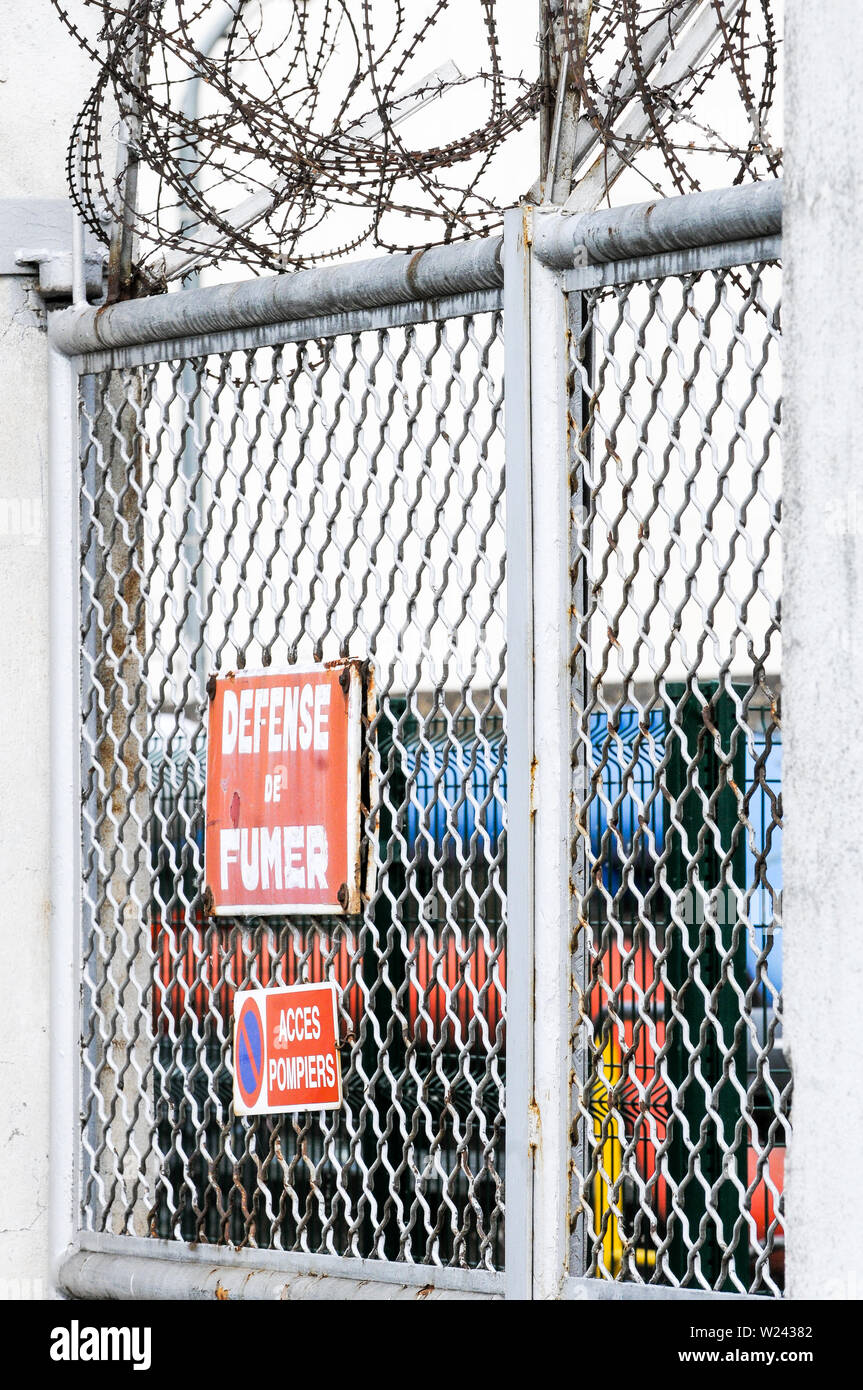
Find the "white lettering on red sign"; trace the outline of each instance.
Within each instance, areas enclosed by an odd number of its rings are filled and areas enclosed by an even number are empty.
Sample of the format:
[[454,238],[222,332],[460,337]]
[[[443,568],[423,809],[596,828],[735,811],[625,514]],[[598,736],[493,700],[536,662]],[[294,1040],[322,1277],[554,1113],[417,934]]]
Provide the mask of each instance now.
[[356,912],[360,909],[360,781],[362,686],[357,661],[346,661],[306,668],[237,673],[215,679],[211,692],[208,727],[205,850],[206,883],[215,915],[298,912],[325,913]]
[[326,751],[329,747],[328,727],[331,692],[327,686],[314,687],[308,683],[300,687],[243,689],[238,693],[230,689],[225,689],[222,710],[221,744],[223,756],[229,756],[236,751],[241,755],[254,755],[260,753],[266,728],[266,748],[270,753],[300,750]]
[[235,997],[234,1058],[234,1097],[237,1114],[266,1114],[307,1109],[335,1109],[342,1103],[341,1075],[338,1044],[337,987],[331,983],[238,992]]

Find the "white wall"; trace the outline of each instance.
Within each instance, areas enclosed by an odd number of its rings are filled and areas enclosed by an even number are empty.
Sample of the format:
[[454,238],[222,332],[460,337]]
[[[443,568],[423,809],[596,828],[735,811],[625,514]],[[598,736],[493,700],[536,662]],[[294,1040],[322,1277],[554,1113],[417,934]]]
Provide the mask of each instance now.
[[863,106],[859,103],[863,41],[859,0],[833,0],[828,6],[789,0],[786,7],[785,361],[784,530],[784,719],[786,752],[784,800],[786,1038],[790,1041],[794,1076],[793,1123],[786,1201],[788,1291],[796,1298],[863,1298],[863,1095],[860,1035],[863,968],[859,898],[863,867],[863,418],[861,323],[863,319]]
[[[48,1296],[49,948],[49,873],[47,435],[48,431],[46,314],[30,276],[0,274],[0,613],[0,786],[3,798],[0,834],[0,958],[4,983],[0,1021],[0,1295]],[[49,0],[28,0],[28,4],[4,6],[0,75],[0,199],[65,198],[64,159],[72,123],[92,80],[90,64],[64,29]],[[89,22],[81,0],[72,0],[68,10]]]

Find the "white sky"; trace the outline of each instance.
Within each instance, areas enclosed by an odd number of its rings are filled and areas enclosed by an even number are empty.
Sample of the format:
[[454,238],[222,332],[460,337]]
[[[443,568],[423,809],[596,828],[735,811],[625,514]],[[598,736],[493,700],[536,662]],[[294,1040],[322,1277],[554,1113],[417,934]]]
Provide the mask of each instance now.
[[[473,76],[489,66],[482,8],[473,0],[461,0],[443,13],[395,82],[395,92],[406,90],[446,62],[454,62],[465,76]],[[445,144],[484,124],[488,117],[491,86],[473,81],[429,103],[399,126],[399,134],[411,148],[421,149]],[[478,189],[500,206],[512,205],[524,195],[539,173],[539,121],[535,120],[509,138],[495,156]],[[538,0],[500,0],[496,7],[502,72],[532,81],[539,67]],[[725,72],[711,81],[696,110],[701,123],[733,143],[745,143],[751,133],[732,73]],[[356,46],[347,23],[343,22],[320,80],[316,129],[327,130],[356,66]],[[676,191],[657,151],[641,152],[635,170],[626,170],[611,193],[614,203],[637,201],[652,196],[651,180],[657,180],[668,193]],[[310,249],[323,254],[354,238],[368,222],[367,210],[335,207],[309,241]],[[286,10],[282,0],[259,0],[263,36],[273,40],[274,52],[267,65],[276,78],[285,68],[284,56],[294,53],[293,40],[286,35]],[[382,230],[387,239],[408,248],[442,236],[442,224],[386,213]],[[236,207],[247,195],[273,179],[264,161],[257,162],[212,196],[221,209]],[[731,181],[732,171],[724,158],[692,150],[685,159],[703,187],[719,187]],[[204,34],[218,28],[219,15],[229,16],[231,0],[218,0],[193,30],[196,41],[217,59],[224,53],[224,42],[211,47]],[[375,0],[375,41],[382,49],[391,32],[395,0]],[[429,0],[403,0],[409,39],[430,11]],[[251,64],[237,64],[236,71],[261,97],[267,95],[266,77]],[[442,180],[470,188],[478,159],[441,174]],[[373,104],[368,87],[358,92],[342,123],[348,126]],[[241,278],[246,272],[231,262],[219,269],[205,272],[205,281]],[[198,88],[202,114],[214,114],[219,97],[203,83]],[[429,202],[417,183],[399,186],[396,197],[408,202]],[[770,128],[773,144],[781,145],[781,90],[777,92]],[[406,41],[404,34],[393,54],[380,64],[381,80],[388,81],[394,59],[403,53]],[[142,206],[152,205],[155,191],[153,178],[142,178]],[[680,129],[680,138],[703,144],[704,129]],[[375,255],[375,245],[368,241],[346,259]],[[316,10],[323,15],[323,3],[309,0],[309,32],[313,30]],[[189,83],[180,83],[171,94],[175,107],[183,100]],[[783,0],[774,0],[773,10],[781,29]],[[751,63],[757,86],[761,57],[753,53]],[[296,115],[301,115],[302,94],[297,95]],[[352,15],[359,15],[359,5],[347,5]],[[507,100],[514,100],[518,89],[510,87]],[[204,174],[203,186],[213,178]],[[168,23],[171,0],[165,11]]]

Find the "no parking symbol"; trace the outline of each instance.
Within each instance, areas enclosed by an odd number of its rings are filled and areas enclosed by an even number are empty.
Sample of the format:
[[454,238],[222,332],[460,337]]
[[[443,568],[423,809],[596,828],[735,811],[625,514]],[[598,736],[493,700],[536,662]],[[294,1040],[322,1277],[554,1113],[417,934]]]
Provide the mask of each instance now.
[[265,1048],[264,1031],[260,1011],[254,996],[246,995],[236,1015],[235,1030],[235,1108],[241,1113],[252,1111],[258,1102],[265,1075]]
[[332,982],[237,992],[235,997],[234,1056],[234,1111],[239,1115],[338,1109],[342,1102],[337,986]]

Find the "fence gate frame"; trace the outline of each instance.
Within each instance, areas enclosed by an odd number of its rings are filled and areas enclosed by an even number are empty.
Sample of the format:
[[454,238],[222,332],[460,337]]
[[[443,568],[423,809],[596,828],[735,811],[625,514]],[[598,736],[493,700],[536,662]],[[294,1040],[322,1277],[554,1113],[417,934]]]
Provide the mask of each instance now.
[[507,1079],[508,1173],[506,1276],[508,1298],[595,1300],[740,1298],[739,1294],[587,1278],[571,1270],[570,1229],[573,1218],[573,1067],[585,1053],[586,1039],[572,1008],[571,980],[578,926],[571,875],[586,871],[573,844],[575,782],[570,779],[574,629],[569,482],[576,452],[574,442],[587,422],[570,398],[567,384],[569,341],[581,331],[586,289],[781,259],[782,179],[582,214],[550,206],[514,208],[505,214],[504,284],[508,530],[509,752],[508,853],[526,872],[511,877],[509,894],[508,1029],[525,1044],[512,1053]]
[[[82,874],[81,763],[82,708],[79,675],[81,655],[81,594],[92,580],[79,554],[79,375],[169,360],[271,348],[304,340],[403,330],[481,315],[500,316],[502,277],[500,236],[418,253],[123,303],[97,311],[79,302],[55,315],[51,326],[51,525],[55,559],[52,575],[53,861],[52,1059],[53,1131],[52,1257],[58,1285],[73,1297],[212,1297],[219,1286],[232,1297],[496,1298],[504,1291],[502,1270],[266,1249],[243,1249],[81,1229],[82,1114],[81,1051]],[[459,362],[467,350],[479,362],[489,345],[465,334],[447,349]],[[126,502],[118,500],[109,478],[108,507],[114,506],[113,529],[123,531]],[[114,469],[131,455],[115,424]],[[181,446],[173,467],[186,469],[188,449]],[[140,646],[140,637],[126,622],[131,647]],[[114,1086],[121,1108],[132,1099]],[[132,1144],[132,1163],[146,1176]],[[114,1152],[115,1171],[127,1160]],[[128,703],[135,721],[137,701]],[[496,467],[503,468],[502,445]]]
[[[280,1297],[289,1282],[292,1297],[475,1297],[610,1299],[654,1297],[715,1298],[716,1294],[584,1279],[570,1270],[572,1080],[569,1048],[578,1035],[571,1007],[573,909],[571,888],[570,515],[569,484],[573,435],[581,424],[571,416],[567,388],[568,340],[585,285],[775,259],[780,253],[781,181],[597,213],[567,215],[557,208],[515,208],[506,214],[504,238],[205,290],[197,290],[95,310],[80,305],[54,313],[50,327],[51,749],[52,783],[52,1110],[51,1247],[57,1281],[71,1296],[174,1297],[213,1296],[218,1283],[233,1296]],[[295,337],[420,322],[501,306],[504,313],[507,594],[508,859],[521,870],[508,881],[506,1144],[506,1245],[504,1274],[318,1255],[234,1250],[125,1236],[81,1236],[78,1220],[81,897],[78,480],[77,383],[83,354],[97,354],[119,365],[135,364],[138,346],[157,343],[166,357],[227,351],[241,328],[245,345],[275,344],[286,323]]]

